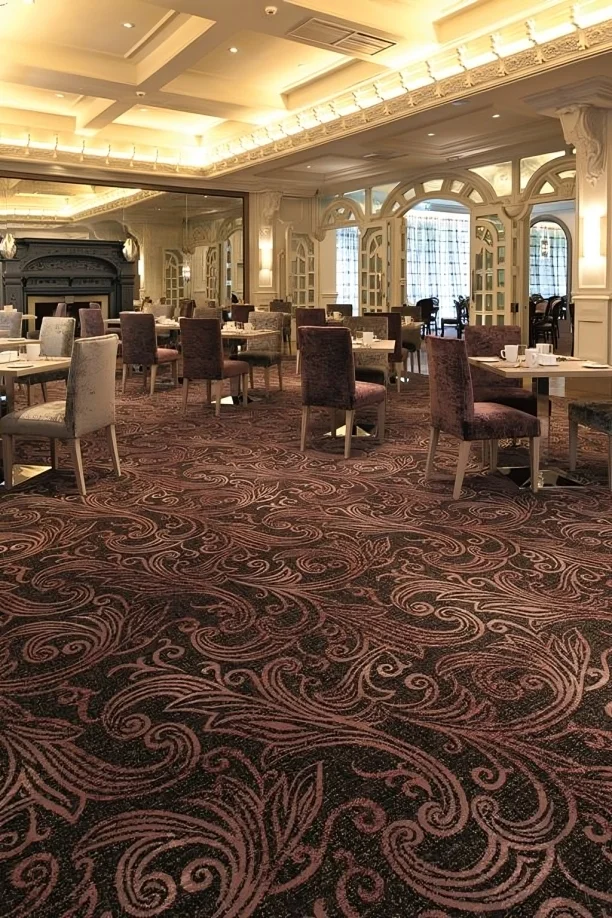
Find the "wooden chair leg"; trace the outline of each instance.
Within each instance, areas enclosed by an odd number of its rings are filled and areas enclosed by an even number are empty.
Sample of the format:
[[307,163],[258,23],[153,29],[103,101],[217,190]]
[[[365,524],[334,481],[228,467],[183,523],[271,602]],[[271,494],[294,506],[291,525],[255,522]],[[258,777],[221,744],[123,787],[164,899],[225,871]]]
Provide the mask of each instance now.
[[490,472],[497,472],[498,452],[498,440],[488,440],[489,446],[489,458],[490,456],[489,466]]
[[432,426],[430,429],[430,433],[429,446],[427,458],[425,476],[426,480],[432,476],[434,470],[435,460],[435,456],[438,444],[440,430]]
[[107,438],[109,449],[111,456],[114,471],[118,477],[121,477],[121,468],[117,442],[115,425],[113,424],[106,427]]
[[206,401],[207,405],[210,405],[212,396],[212,385],[211,380],[206,380]]
[[396,382],[397,392],[400,393],[401,391],[402,362],[396,362],[395,365]]
[[248,377],[246,373],[242,377],[242,400],[244,406],[248,405]]
[[254,389],[254,372],[252,367],[250,367],[249,370],[249,384],[251,389]]
[[48,401],[48,399],[47,384],[45,382],[41,382],[41,389],[44,403]]
[[453,499],[456,500],[460,497],[463,481],[468,463],[471,445],[471,441],[460,441],[458,459],[453,494]]
[[296,372],[295,370],[296,375],[300,375],[300,351],[298,348],[296,356]]
[[77,485],[79,492],[82,497],[86,496],[86,489],[83,468],[82,456],[80,444],[80,440],[77,438],[69,441],[69,446],[71,453],[72,459]]
[[31,385],[28,381],[26,384],[26,394],[27,406],[30,407],[31,405]]
[[58,457],[57,440],[51,437],[50,441],[50,445],[51,465],[54,470],[58,468]]
[[414,372],[414,352],[410,350],[410,371],[412,375]]
[[264,371],[264,376],[265,398],[269,398],[270,381],[270,377],[269,368],[265,366]]
[[301,433],[300,448],[301,452],[305,452],[309,423],[309,414],[310,410],[308,406],[302,406],[301,429]]
[[10,490],[13,485],[14,438],[14,437],[5,433],[2,437],[2,449],[4,480],[4,485],[6,490]]
[[124,393],[125,392],[126,382],[128,374],[128,365],[124,363],[122,367],[122,393]]
[[575,471],[577,462],[578,434],[578,424],[576,421],[570,420],[569,425],[569,467],[570,471]]
[[386,398],[383,401],[379,403],[377,413],[377,438],[379,443],[383,443],[385,438],[386,405]]
[[349,460],[351,452],[351,443],[355,412],[354,410],[347,410],[345,414],[345,425],[346,423],[345,435],[344,458]]
[[178,368],[178,359],[172,362],[172,369],[173,385],[177,388],[179,383]]
[[158,367],[156,363],[150,366],[150,395],[152,396],[154,393]]
[[531,488],[534,493],[537,493],[539,489],[539,478],[540,456],[540,437],[535,437],[530,439],[530,462]]
[[279,391],[283,392],[283,386],[282,367],[282,363],[279,359],[277,366],[278,373]]
[[222,380],[216,380],[214,386],[215,413],[215,417],[220,417],[221,402],[222,392]]
[[[186,413],[188,400],[189,380],[186,376],[183,377],[182,398],[182,407],[183,415],[187,414]],[[208,382],[207,387],[211,384]]]
[[420,349],[416,352],[417,360],[418,373],[421,374],[421,354]]

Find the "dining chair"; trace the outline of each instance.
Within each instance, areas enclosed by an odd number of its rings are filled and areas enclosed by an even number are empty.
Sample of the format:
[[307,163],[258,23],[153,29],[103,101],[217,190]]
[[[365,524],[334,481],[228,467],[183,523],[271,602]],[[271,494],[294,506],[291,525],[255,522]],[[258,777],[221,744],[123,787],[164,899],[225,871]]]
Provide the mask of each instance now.
[[352,317],[353,315],[353,308],[352,304],[347,304],[337,303],[335,304],[330,304],[326,307],[328,317],[330,317],[335,313],[340,313],[343,318]]
[[439,306],[436,298],[431,297],[419,300],[416,304],[416,308],[421,310],[421,314],[420,318],[423,324],[423,334],[431,334],[433,325],[434,334],[438,336],[438,323],[437,319],[439,310]]
[[[40,330],[40,357],[57,358],[66,358],[71,357],[75,338],[75,319],[68,317],[48,317],[43,318]],[[56,381],[67,381],[69,370],[44,371],[25,377],[28,407],[31,403],[31,386],[40,384],[43,397],[43,401],[47,402],[47,384]]]
[[345,429],[344,458],[350,458],[353,426],[356,411],[369,406],[377,406],[377,436],[380,443],[384,441],[386,402],[386,387],[356,380],[350,331],[343,327],[322,327],[303,326],[301,330],[301,347],[302,351],[301,372],[302,408],[301,433],[301,451],[305,451],[310,419],[310,409],[315,406],[331,409],[332,437],[336,436],[336,411],[345,411]]
[[211,306],[196,306],[193,313],[193,318],[218,319],[221,323],[223,320],[223,311],[222,307]]
[[530,442],[531,487],[535,493],[538,489],[540,432],[540,422],[536,417],[508,406],[490,402],[475,402],[467,351],[465,341],[428,336],[427,344],[430,390],[430,438],[425,477],[429,479],[433,475],[435,458],[440,432],[448,434],[460,440],[453,495],[453,499],[459,499],[468,462],[472,441],[489,442],[490,472],[497,470],[497,447],[499,439],[512,438],[528,438]]
[[292,305],[289,301],[279,300],[271,300],[269,307],[270,312],[283,314],[283,344],[287,346],[288,354],[291,355],[291,333]]
[[0,338],[17,338],[21,337],[23,314],[21,311],[14,310],[12,311],[0,311]]
[[395,376],[397,392],[401,392],[402,371],[407,373],[407,368],[408,348],[404,348],[402,337],[402,318],[400,314],[392,312],[384,312],[379,315],[387,319],[387,337],[395,342],[395,348],[394,352],[388,355],[388,361],[390,368],[392,368]]
[[[377,383],[386,386],[389,381],[389,362],[387,352],[367,349],[359,349],[354,351],[355,376],[358,381]],[[343,318],[343,325],[350,330],[352,339],[356,337],[358,332],[370,332],[379,339],[385,339],[389,338],[387,317],[380,314]]]
[[[532,415],[537,416],[537,398],[531,391],[524,388],[521,380],[510,380],[478,367],[470,367],[475,402],[492,402],[514,408]],[[521,345],[521,327],[516,325],[496,326],[481,326],[471,325],[465,327],[464,336],[468,357],[500,357],[504,345]]]
[[115,429],[115,370],[118,339],[116,335],[106,335],[101,337],[79,339],[75,341],[65,400],[48,402],[7,414],[0,422],[5,483],[7,490],[12,487],[14,456],[14,442],[16,438],[48,438],[51,442],[51,464],[54,469],[58,469],[57,441],[66,441],[70,449],[79,493],[86,497],[86,490],[81,449],[81,438],[105,428],[114,470],[119,477],[121,473]]
[[125,385],[132,366],[139,365],[143,367],[143,389],[147,387],[147,378],[150,372],[150,395],[154,394],[158,365],[171,364],[174,385],[178,386],[178,368],[179,352],[172,348],[162,348],[157,346],[155,326],[155,316],[151,313],[142,313],[131,311],[122,311],[120,315],[120,321],[122,348],[122,392],[125,392]]
[[571,402],[568,407],[569,429],[569,465],[570,471],[575,471],[577,462],[578,440],[578,429],[579,425],[588,427],[607,435],[608,441],[608,487],[612,492],[612,402]]
[[282,391],[282,339],[283,317],[282,313],[262,312],[252,311],[248,317],[248,322],[258,331],[270,331],[269,335],[246,340],[246,349],[230,359],[244,361],[249,367],[250,387],[254,387],[253,371],[256,367],[262,368],[264,373],[264,382],[266,398],[269,398],[270,380],[270,368],[276,366],[278,374],[279,390]]
[[105,335],[105,328],[101,310],[99,307],[91,307],[87,308],[79,308],[80,337],[98,337]]
[[189,385],[194,380],[206,380],[207,405],[211,403],[211,389],[214,382],[215,417],[220,417],[221,396],[223,380],[241,380],[243,404],[248,404],[248,386],[249,364],[240,359],[234,360],[224,359],[220,320],[216,318],[180,318],[183,361],[183,414],[187,408]]
[[318,327],[322,327],[326,325],[326,310],[322,308],[297,307],[295,311],[296,331],[296,348],[297,352],[296,363],[296,375],[300,374],[300,330],[302,326]]
[[179,317],[191,318],[193,315],[195,307],[196,307],[195,300],[186,298],[179,299]]
[[250,313],[253,311],[253,306],[249,304],[233,304],[231,308],[231,320],[235,322],[244,323],[248,322]]

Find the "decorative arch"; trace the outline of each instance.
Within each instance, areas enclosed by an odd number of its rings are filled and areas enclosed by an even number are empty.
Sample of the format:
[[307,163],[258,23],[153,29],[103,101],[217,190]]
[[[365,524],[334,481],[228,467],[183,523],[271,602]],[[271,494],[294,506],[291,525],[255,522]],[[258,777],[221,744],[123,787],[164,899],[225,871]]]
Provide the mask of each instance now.
[[399,186],[391,192],[384,204],[380,216],[385,217],[403,215],[414,206],[422,201],[434,198],[458,201],[470,209],[485,204],[491,204],[497,200],[494,190],[486,180],[468,171],[461,171],[452,176],[435,176],[419,181],[414,181]]
[[[540,222],[552,223],[558,226],[563,231],[566,240],[567,254],[567,264],[566,295],[571,296],[572,286],[573,246],[571,233],[567,224],[559,217],[553,214],[539,213],[534,215],[532,212],[529,224],[530,234],[532,228]],[[530,259],[527,270],[528,277],[531,275]]]
[[356,225],[362,227],[365,220],[365,214],[359,204],[351,199],[347,198],[338,198],[329,205],[324,212],[320,223],[321,237],[329,230],[347,226]]
[[546,163],[536,171],[529,181],[521,197],[526,203],[533,204],[554,201],[575,199],[576,189],[576,158],[573,154],[562,158],[553,160]]

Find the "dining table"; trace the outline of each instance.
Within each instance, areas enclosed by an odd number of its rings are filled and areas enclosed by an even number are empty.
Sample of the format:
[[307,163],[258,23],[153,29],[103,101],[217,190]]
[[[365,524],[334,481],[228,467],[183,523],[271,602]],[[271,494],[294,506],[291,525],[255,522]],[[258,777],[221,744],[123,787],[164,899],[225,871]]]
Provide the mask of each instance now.
[[7,338],[0,337],[0,352],[2,351],[19,350],[19,348],[24,346],[29,343],[34,343],[25,337]]
[[[590,361],[574,357],[558,356],[556,364],[548,365],[527,366],[523,357],[517,363],[489,357],[469,357],[469,363],[482,369],[509,380],[518,380],[531,379],[533,392],[537,400],[537,415],[541,425],[540,454],[541,465],[539,487],[544,488],[575,487],[584,485],[583,481],[567,471],[553,467],[547,467],[549,453],[550,421],[550,380],[573,378],[612,378],[612,366],[594,361]],[[531,487],[529,467],[503,467],[498,470],[507,475],[521,487]]]

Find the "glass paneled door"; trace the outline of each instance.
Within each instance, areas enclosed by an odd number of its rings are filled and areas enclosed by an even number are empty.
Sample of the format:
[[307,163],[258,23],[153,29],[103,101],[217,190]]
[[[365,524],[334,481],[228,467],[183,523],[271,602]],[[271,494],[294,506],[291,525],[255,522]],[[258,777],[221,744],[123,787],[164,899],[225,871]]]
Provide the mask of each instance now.
[[474,216],[472,223],[473,227],[472,244],[472,310],[471,321],[477,325],[502,325],[511,321],[510,314],[508,274],[507,267],[509,231],[503,218],[496,214]]
[[389,255],[387,243],[387,231],[386,226],[370,226],[363,234],[361,238],[360,302],[361,313],[371,310],[385,311],[387,302],[387,292],[386,288],[388,272],[387,265]]

